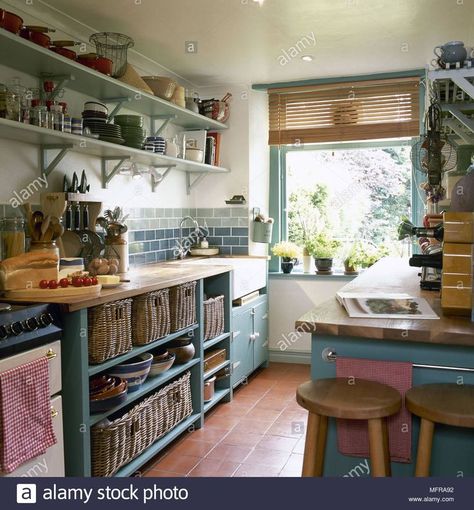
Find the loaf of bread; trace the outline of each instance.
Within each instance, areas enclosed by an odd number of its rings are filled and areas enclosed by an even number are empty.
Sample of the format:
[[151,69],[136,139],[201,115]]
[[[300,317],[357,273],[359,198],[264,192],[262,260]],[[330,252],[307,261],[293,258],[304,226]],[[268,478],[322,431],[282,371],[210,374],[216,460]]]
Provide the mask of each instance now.
[[57,254],[53,252],[49,253],[47,251],[34,251],[6,259],[0,262],[0,285],[2,290],[16,290],[39,287],[40,280],[57,280],[59,272],[59,259]]

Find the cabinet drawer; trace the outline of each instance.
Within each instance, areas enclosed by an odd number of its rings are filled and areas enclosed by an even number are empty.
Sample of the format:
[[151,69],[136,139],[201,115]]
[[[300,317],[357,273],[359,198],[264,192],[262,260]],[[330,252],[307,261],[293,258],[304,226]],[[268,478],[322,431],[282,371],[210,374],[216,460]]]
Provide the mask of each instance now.
[[58,396],[52,398],[51,405],[53,416],[53,427],[57,442],[56,444],[47,449],[45,453],[34,458],[17,468],[14,472],[7,474],[0,474],[0,476],[7,477],[65,477],[64,456],[62,398]]
[[49,378],[50,394],[53,395],[61,390],[61,359],[60,340],[23,352],[14,355],[0,360],[0,373],[17,367],[41,358],[41,357],[48,356],[49,362]]

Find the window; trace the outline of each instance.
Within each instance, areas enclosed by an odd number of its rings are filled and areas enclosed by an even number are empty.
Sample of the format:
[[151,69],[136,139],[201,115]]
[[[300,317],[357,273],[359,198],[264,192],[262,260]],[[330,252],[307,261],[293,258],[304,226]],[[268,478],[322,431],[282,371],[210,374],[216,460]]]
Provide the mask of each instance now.
[[282,224],[286,229],[287,239],[303,247],[306,239],[321,231],[325,231],[339,241],[340,247],[335,262],[336,269],[343,267],[343,261],[355,242],[359,241],[383,254],[402,256],[404,247],[398,240],[397,227],[402,216],[412,217],[412,167],[410,159],[410,145],[374,145],[356,148],[326,148],[322,145],[298,149],[286,146],[284,158],[285,183]]

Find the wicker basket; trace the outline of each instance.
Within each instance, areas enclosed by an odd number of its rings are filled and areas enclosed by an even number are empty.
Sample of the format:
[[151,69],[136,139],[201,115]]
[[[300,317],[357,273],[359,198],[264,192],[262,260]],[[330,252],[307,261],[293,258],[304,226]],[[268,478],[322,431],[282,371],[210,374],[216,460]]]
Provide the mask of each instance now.
[[196,301],[195,297],[196,281],[194,281],[170,288],[170,305],[171,327],[171,332],[175,332],[192,325],[196,323]]
[[203,302],[204,308],[204,340],[208,340],[216,337],[224,332],[224,296],[221,295],[216,297],[210,298]]
[[89,364],[98,364],[132,350],[131,320],[132,304],[132,299],[125,299],[90,308],[88,315],[88,342]]
[[169,295],[169,289],[162,289],[162,290],[151,292],[137,297],[133,299],[132,314],[132,340],[134,345],[145,345],[169,334],[171,325],[170,318]]
[[123,465],[127,464],[182,421],[192,414],[192,402],[190,380],[190,372],[186,372],[182,377],[164,387],[141,402],[121,417],[104,426],[96,426],[91,429],[91,444],[92,476],[110,476],[116,473]]

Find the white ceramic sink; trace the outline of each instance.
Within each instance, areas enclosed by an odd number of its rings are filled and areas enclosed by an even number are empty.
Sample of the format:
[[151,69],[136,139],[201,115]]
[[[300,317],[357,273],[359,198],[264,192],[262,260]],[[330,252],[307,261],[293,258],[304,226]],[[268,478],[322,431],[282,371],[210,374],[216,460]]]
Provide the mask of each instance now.
[[186,260],[181,262],[182,264],[201,265],[226,265],[233,267],[233,299],[236,299],[266,286],[267,261],[263,258],[229,257],[213,257],[191,260]]

